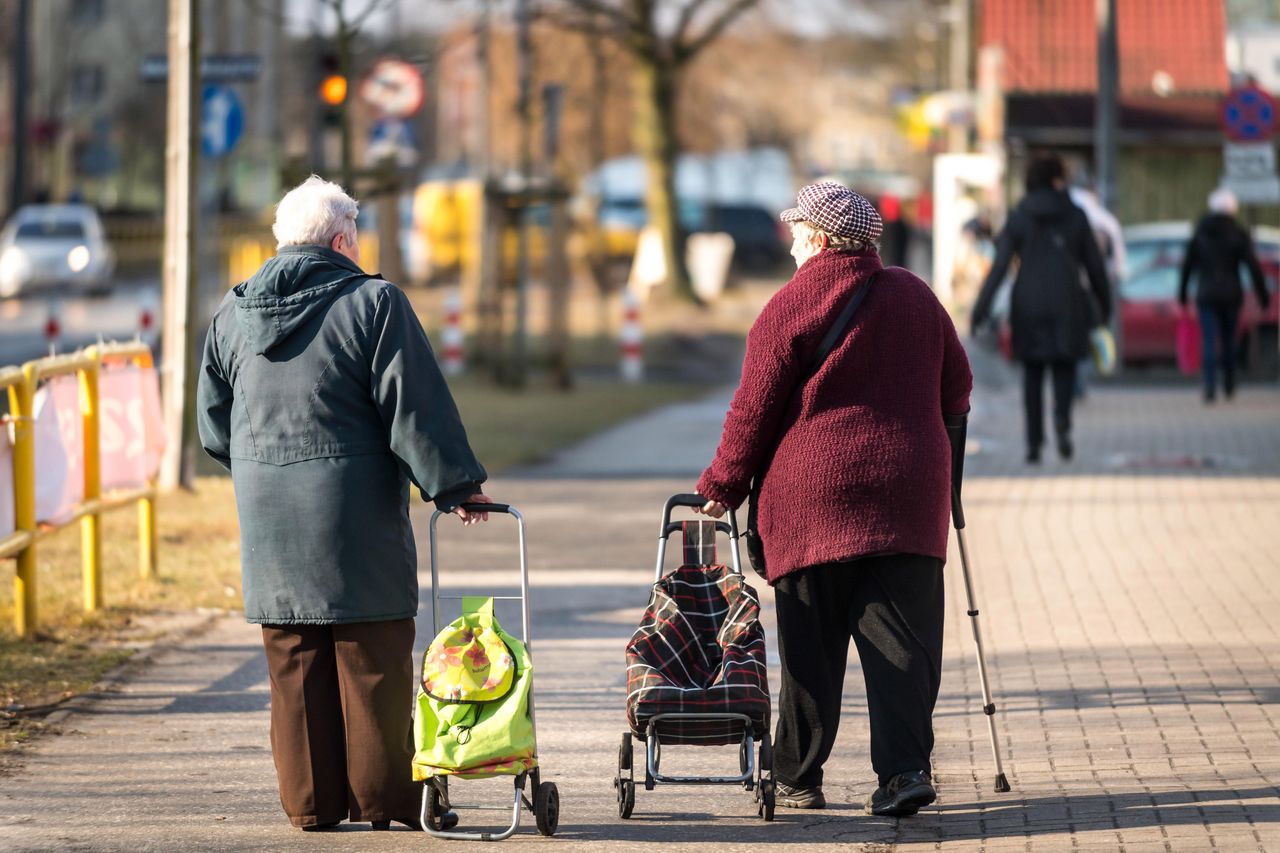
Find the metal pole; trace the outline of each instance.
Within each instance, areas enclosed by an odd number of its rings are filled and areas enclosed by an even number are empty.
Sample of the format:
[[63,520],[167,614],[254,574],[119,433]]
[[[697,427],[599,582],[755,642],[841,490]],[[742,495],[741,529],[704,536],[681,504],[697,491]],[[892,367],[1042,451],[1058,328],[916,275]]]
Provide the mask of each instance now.
[[30,22],[30,0],[18,0],[12,50],[12,135],[13,145],[12,168],[9,213],[16,211],[26,200],[26,156],[29,137],[27,114],[29,79],[29,53],[28,46]]
[[1097,177],[1097,191],[1100,202],[1110,210],[1115,198],[1118,111],[1117,107],[1119,62],[1116,29],[1116,0],[1096,0],[1098,88],[1095,121],[1095,169]]
[[[954,92],[970,92],[970,0],[952,0],[950,12],[950,25],[949,88]],[[954,125],[949,128],[948,149],[952,152],[965,152],[968,147],[969,128],[962,125]]]
[[165,232],[163,274],[163,337],[162,364],[164,425],[170,440],[165,449],[159,478],[162,489],[194,486],[195,442],[195,359],[193,333],[195,323],[196,247],[199,93],[199,0],[169,0],[169,23],[168,42],[169,62],[165,197]]
[[[91,348],[92,362],[78,371],[81,411],[81,433],[83,445],[83,498],[86,503],[96,503],[101,495],[101,467],[99,429],[99,359],[95,350]],[[83,594],[83,605],[86,612],[98,611],[103,605],[102,585],[100,509],[96,509],[81,518],[81,539]]]
[[518,109],[520,130],[520,169],[523,197],[519,210],[517,303],[515,337],[509,375],[510,382],[518,388],[526,385],[528,349],[527,335],[528,293],[530,287],[529,228],[529,206],[532,188],[532,62],[530,36],[531,13],[528,0],[517,0],[518,75],[519,81]]

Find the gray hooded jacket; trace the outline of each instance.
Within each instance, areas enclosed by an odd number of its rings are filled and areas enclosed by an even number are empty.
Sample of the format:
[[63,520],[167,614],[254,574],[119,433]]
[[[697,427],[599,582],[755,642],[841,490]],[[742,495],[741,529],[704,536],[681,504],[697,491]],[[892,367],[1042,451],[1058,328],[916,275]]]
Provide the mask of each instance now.
[[249,622],[268,624],[325,624],[391,620],[414,616],[418,604],[416,551],[408,513],[409,483],[447,512],[478,490],[487,475],[472,453],[454,402],[417,317],[400,288],[365,272],[327,246],[284,247],[251,278],[228,293],[210,324],[199,378],[197,416],[200,439],[208,454],[232,472],[241,531],[241,556],[246,616]]

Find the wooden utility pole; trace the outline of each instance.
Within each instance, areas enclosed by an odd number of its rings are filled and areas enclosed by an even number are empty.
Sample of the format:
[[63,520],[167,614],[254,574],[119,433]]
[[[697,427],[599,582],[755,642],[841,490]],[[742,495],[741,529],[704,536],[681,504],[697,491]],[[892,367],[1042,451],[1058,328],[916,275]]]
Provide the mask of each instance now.
[[165,217],[163,263],[162,386],[163,415],[168,439],[160,471],[160,486],[165,489],[194,487],[196,437],[194,400],[196,383],[194,341],[196,306],[196,250],[197,181],[199,146],[199,0],[169,0],[168,49],[169,66],[165,166]]

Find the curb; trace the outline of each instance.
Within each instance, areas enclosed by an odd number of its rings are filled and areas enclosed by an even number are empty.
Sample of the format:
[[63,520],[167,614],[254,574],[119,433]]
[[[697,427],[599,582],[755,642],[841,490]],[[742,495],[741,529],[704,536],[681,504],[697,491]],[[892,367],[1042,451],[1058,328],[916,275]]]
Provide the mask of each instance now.
[[[150,664],[155,657],[206,631],[218,620],[230,615],[232,611],[207,609],[192,612],[190,621],[167,632],[147,645],[140,648],[127,660],[106,673],[102,678],[86,691],[68,699],[57,708],[42,718],[42,722],[49,725],[61,724],[70,717],[100,701],[100,694],[116,690]],[[26,743],[24,747],[41,739],[37,737]]]

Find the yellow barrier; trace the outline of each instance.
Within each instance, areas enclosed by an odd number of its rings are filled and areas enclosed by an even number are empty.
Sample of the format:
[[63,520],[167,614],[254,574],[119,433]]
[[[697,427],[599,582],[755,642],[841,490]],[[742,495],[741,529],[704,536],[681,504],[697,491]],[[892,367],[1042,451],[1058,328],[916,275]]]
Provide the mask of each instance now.
[[[101,364],[115,362],[132,363],[147,369],[153,365],[151,350],[143,343],[97,345],[78,353],[35,360],[18,368],[0,368],[0,388],[8,389],[14,428],[13,464],[14,472],[15,533],[0,542],[0,557],[16,557],[14,609],[14,630],[25,639],[34,636],[37,619],[36,551],[38,540],[79,519],[81,526],[83,605],[89,613],[102,607],[100,517],[103,512],[139,502],[139,552],[142,577],[151,579],[156,573],[155,485],[101,495],[98,380]],[[40,381],[57,376],[75,374],[79,379],[84,467],[83,499],[69,520],[58,526],[37,526],[35,498],[36,479],[33,400]]]

